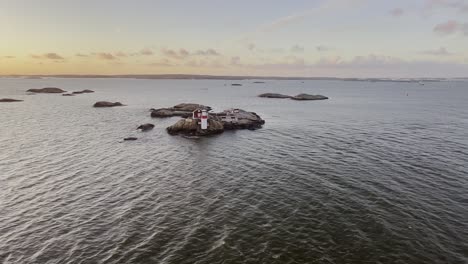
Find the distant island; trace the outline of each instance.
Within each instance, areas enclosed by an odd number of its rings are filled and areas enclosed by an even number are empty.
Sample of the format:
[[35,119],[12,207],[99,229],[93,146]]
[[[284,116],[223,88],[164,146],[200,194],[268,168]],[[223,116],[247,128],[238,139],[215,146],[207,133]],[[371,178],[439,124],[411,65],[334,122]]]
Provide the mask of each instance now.
[[[205,75],[175,74],[137,74],[115,75],[87,75],[65,74],[60,75],[0,75],[0,77],[13,78],[25,78],[29,79],[52,78],[116,78],[139,79],[170,79],[193,80],[237,80],[235,81],[244,80],[298,80],[302,81],[307,80],[327,80],[350,81],[388,82],[435,82],[451,80],[461,81],[468,80],[468,78],[459,77],[461,78],[350,78],[328,77],[291,77],[269,76],[239,76]],[[255,82],[259,84],[264,82]]]

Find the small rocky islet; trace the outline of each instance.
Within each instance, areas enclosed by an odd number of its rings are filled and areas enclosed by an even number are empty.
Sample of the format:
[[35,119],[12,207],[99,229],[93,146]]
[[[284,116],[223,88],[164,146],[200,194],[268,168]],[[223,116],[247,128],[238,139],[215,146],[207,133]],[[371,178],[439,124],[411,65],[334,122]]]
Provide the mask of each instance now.
[[96,102],[93,106],[93,107],[97,108],[112,107],[123,106],[125,105],[119,102],[114,102],[102,101],[98,101],[100,102]]
[[35,89],[37,88],[27,90],[27,92],[36,93],[53,93],[51,94],[65,93],[66,91],[59,88],[53,87],[44,87],[46,88],[41,88]]
[[6,103],[15,102],[22,102],[23,100],[14,99],[10,98],[0,98],[0,102]]
[[258,97],[267,98],[287,99],[298,100],[298,101],[315,100],[325,100],[329,99],[328,97],[321,95],[313,95],[302,93],[295,96],[291,96],[277,93],[266,93],[258,95]]
[[218,134],[222,133],[226,130],[247,129],[253,130],[261,128],[266,123],[260,116],[253,112],[249,112],[241,109],[230,109],[217,113],[208,113],[207,125],[208,124],[207,129],[201,129],[198,118],[193,118],[193,112],[202,110],[209,112],[212,108],[204,105],[191,103],[184,103],[168,108],[156,109],[152,109],[151,113],[151,117],[156,118],[161,118],[175,116],[183,117],[173,125],[166,128],[167,132],[172,135],[181,134],[187,136],[202,136]]

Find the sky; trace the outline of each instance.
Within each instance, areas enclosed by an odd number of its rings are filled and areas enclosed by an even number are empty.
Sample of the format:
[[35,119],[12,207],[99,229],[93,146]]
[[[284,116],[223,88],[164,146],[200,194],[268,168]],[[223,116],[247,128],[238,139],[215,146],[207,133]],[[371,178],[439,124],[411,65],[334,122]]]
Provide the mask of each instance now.
[[83,0],[79,1],[63,0],[0,0],[0,75],[111,74],[189,74],[316,77],[388,77],[393,78],[446,77],[468,77],[468,0],[261,0],[238,0],[234,1],[214,0],[98,0]]

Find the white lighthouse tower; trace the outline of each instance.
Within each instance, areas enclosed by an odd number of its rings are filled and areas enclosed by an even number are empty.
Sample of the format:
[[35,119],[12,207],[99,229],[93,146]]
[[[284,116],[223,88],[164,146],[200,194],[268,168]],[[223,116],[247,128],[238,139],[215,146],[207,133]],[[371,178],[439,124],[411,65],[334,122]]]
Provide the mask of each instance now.
[[202,110],[201,117],[201,128],[202,130],[206,130],[208,127],[208,114],[206,110]]

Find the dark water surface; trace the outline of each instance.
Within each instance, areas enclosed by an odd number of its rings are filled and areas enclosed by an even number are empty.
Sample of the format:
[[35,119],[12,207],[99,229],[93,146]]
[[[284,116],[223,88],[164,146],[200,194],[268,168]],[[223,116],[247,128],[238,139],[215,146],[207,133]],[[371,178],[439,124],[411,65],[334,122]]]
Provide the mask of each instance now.
[[[231,87],[229,81],[176,80],[83,79],[0,79],[0,97],[24,99],[24,103],[0,103],[0,263],[372,263],[468,263],[468,82],[442,82],[425,84],[324,81],[271,81],[259,85],[245,80],[242,87]],[[216,110],[237,107],[256,112],[267,121],[262,130],[227,132],[218,136],[196,140],[170,136],[163,129],[178,119],[150,119],[148,109],[170,106],[183,102],[196,102],[212,106]],[[302,92],[327,95],[331,100],[306,102],[257,98],[263,92],[294,94]],[[57,95],[26,95],[25,89],[55,86],[71,91],[91,88],[97,93],[68,97]],[[109,109],[96,109],[91,106],[98,100],[119,101],[129,106]],[[153,122],[156,126],[152,132],[141,133],[135,130],[138,124]],[[137,136],[139,141],[121,142],[127,136]]]

